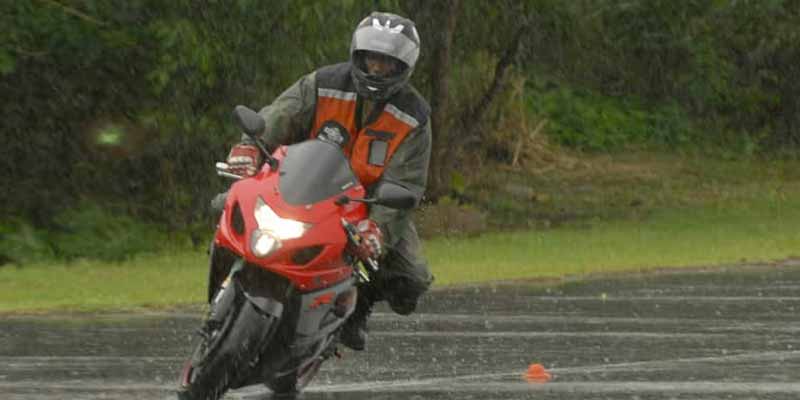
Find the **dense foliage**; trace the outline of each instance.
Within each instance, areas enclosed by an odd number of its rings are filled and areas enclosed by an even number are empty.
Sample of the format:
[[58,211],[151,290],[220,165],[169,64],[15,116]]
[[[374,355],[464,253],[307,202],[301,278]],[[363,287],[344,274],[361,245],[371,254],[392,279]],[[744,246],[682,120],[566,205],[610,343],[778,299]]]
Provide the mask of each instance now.
[[[792,1],[689,0],[685,1],[653,0],[643,1],[586,0],[573,3],[571,7],[556,6],[545,21],[551,30],[541,30],[530,49],[531,65],[547,75],[560,77],[571,85],[598,92],[600,103],[606,102],[601,97],[633,98],[638,102],[643,101],[676,117],[670,130],[680,136],[667,138],[673,143],[690,134],[683,113],[689,115],[697,128],[694,140],[711,139],[719,143],[738,146],[744,142],[751,146],[746,148],[772,150],[785,146],[796,147],[800,144],[800,109],[797,101],[800,87],[795,78],[800,72],[800,28],[800,3]],[[565,141],[597,149],[607,148],[604,139],[594,144],[578,138],[567,127]],[[663,129],[652,129],[649,134],[664,140]],[[577,111],[579,119],[588,113]],[[619,144],[613,139],[609,144]]]
[[[0,186],[0,260],[23,260],[37,255],[119,257],[157,243],[162,235],[147,232],[188,233],[198,242],[210,225],[208,199],[226,184],[213,175],[212,166],[239,137],[227,116],[235,103],[260,108],[303,73],[323,64],[346,59],[352,26],[373,8],[405,13],[418,21],[426,52],[413,79],[434,105],[450,104],[439,118],[438,148],[448,147],[465,127],[479,127],[463,142],[480,144],[490,139],[508,108],[522,104],[532,118],[548,118],[548,134],[565,145],[592,150],[613,150],[631,144],[691,145],[706,140],[750,152],[800,146],[800,62],[800,3],[789,0],[643,0],[417,1],[177,0],[173,1],[21,0],[0,3],[0,117],[3,121]],[[452,46],[443,65],[436,47],[450,28]],[[88,243],[107,242],[108,248],[68,245],[70,232]],[[510,76],[495,81],[506,54],[513,56]],[[442,87],[434,71],[445,64],[449,86]],[[508,96],[511,78],[522,83],[523,93]],[[486,96],[495,82],[500,96]],[[434,163],[441,171],[459,165]],[[476,105],[489,107],[487,113],[475,113]]]

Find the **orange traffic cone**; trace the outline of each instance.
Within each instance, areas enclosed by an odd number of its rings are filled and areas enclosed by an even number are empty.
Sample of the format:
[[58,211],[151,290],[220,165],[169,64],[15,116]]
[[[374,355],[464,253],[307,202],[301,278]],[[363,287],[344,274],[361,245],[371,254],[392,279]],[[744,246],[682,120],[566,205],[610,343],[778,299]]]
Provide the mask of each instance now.
[[534,363],[530,364],[524,376],[527,382],[532,383],[544,383],[548,382],[552,379],[552,375],[540,364]]

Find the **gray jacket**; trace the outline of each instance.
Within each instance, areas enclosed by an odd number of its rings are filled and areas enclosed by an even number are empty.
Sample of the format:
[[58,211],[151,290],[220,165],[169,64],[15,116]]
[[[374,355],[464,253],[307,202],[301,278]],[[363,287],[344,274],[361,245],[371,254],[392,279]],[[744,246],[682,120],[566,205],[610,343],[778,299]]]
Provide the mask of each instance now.
[[[269,105],[260,110],[259,114],[266,120],[266,130],[262,137],[269,148],[300,142],[309,138],[315,115],[315,106],[317,98],[315,79],[315,73],[313,72],[302,77],[282,93]],[[383,173],[380,181],[390,181],[400,184],[413,192],[419,201],[422,197],[426,187],[432,140],[433,139],[429,120],[406,137],[393,155]],[[383,231],[387,245],[391,246],[408,233],[410,222],[410,210],[397,210],[375,205],[370,208],[370,218],[377,222]]]

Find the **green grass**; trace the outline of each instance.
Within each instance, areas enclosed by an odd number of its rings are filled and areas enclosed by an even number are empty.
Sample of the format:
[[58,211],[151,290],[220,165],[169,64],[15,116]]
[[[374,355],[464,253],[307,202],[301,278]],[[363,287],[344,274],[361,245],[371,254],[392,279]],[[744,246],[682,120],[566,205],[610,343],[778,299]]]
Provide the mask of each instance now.
[[488,234],[469,239],[437,239],[427,243],[427,254],[440,285],[501,280],[553,277],[594,273],[647,270],[662,267],[689,267],[784,259],[800,255],[800,201],[766,202],[755,204],[726,203],[716,206],[658,211],[645,220],[600,221],[582,226],[566,226],[551,230]]
[[[581,274],[644,270],[659,267],[678,267],[776,260],[800,255],[800,200],[773,199],[747,203],[730,201],[699,208],[680,208],[658,211],[645,220],[600,221],[564,226],[556,229],[486,234],[475,238],[439,238],[426,242],[426,253],[436,278],[436,286],[503,280],[557,277]],[[65,265],[35,265],[0,268],[0,312],[48,310],[89,310],[169,307],[182,304],[199,304],[204,301],[207,269],[204,252],[183,250],[167,254],[142,256],[126,262],[111,264],[84,261]]]
[[0,312],[49,310],[53,309],[87,311],[112,309],[151,308],[167,307],[182,304],[198,304],[205,300],[207,270],[204,252],[184,250],[160,255],[143,255],[128,261],[110,264],[98,261],[81,261],[68,264],[32,264],[21,267],[7,266],[0,269]]

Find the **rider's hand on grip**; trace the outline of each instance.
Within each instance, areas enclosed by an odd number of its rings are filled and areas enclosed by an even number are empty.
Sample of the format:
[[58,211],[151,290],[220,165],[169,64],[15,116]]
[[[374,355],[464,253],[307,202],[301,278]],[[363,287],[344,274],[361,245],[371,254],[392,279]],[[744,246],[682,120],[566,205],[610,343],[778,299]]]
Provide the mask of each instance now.
[[229,166],[229,172],[240,176],[249,177],[255,175],[262,163],[262,156],[260,150],[255,146],[247,144],[238,144],[231,149],[227,159],[227,163]]
[[356,228],[361,239],[360,243],[357,244],[353,250],[356,256],[362,260],[369,260],[367,259],[377,260],[382,253],[383,234],[377,224],[373,220],[366,219],[359,222]]

